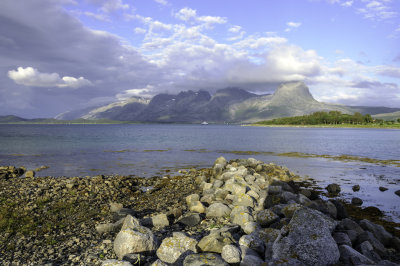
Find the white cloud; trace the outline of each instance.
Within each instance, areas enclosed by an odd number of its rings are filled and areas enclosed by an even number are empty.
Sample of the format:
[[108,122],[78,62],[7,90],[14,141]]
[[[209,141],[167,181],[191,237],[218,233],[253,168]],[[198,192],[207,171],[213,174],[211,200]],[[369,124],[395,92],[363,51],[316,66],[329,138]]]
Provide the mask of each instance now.
[[223,17],[215,16],[197,16],[197,11],[193,9],[186,7],[181,9],[173,15],[177,18],[186,22],[188,22],[191,20],[193,20],[197,22],[204,23],[209,26],[213,24],[225,24],[227,21],[227,19]]
[[[91,99],[127,98],[131,96],[148,96],[167,91],[173,93],[183,90],[194,89],[216,89],[232,86],[263,92],[271,92],[271,88],[276,88],[276,84],[288,81],[303,80],[309,85],[317,99],[322,99],[328,102],[349,103],[361,105],[382,99],[396,99],[399,90],[398,85],[380,82],[380,79],[393,80],[399,77],[399,68],[392,66],[366,66],[349,59],[343,59],[328,63],[313,50],[305,50],[293,44],[287,39],[275,33],[254,33],[248,36],[239,25],[233,26],[229,24],[219,26],[214,32],[211,26],[227,23],[227,18],[211,16],[201,16],[193,9],[186,7],[173,14],[178,20],[171,24],[135,13],[121,12],[128,19],[137,20],[132,29],[136,34],[143,34],[143,41],[135,48],[119,37],[103,31],[93,31],[78,22],[70,13],[59,13],[54,7],[44,12],[36,5],[28,1],[29,10],[41,15],[32,16],[32,12],[25,11],[24,16],[16,16],[15,22],[8,25],[13,30],[1,31],[0,42],[13,53],[0,54],[0,69],[4,77],[0,77],[3,88],[10,88],[0,92],[0,111],[12,107],[20,95],[10,99],[13,92],[23,93],[24,102],[32,102],[37,114],[45,104],[48,111],[48,105],[63,97],[64,106],[54,106],[50,114],[85,105]],[[59,89],[51,91],[31,88],[31,87],[64,88],[82,88],[78,90]],[[300,22],[289,21],[285,26],[292,29],[302,26]],[[52,15],[48,19],[49,23],[36,19],[48,13]],[[400,99],[388,101],[391,106],[400,105]],[[75,74],[63,77],[59,73],[79,73],[80,78]],[[44,33],[44,40],[37,38],[37,32]],[[8,13],[10,9],[0,8],[0,14]],[[31,25],[35,25],[40,31],[29,31]],[[63,31],[52,25],[62,25]],[[346,55],[337,50],[341,58]],[[372,1],[359,3],[365,6]],[[97,0],[100,7],[104,0]],[[379,1],[387,6],[391,3]],[[222,36],[217,40],[211,36]],[[113,14],[103,13],[111,18]],[[113,1],[123,5],[123,1]],[[65,49],[65,43],[71,44]],[[23,65],[32,67],[14,67]],[[54,73],[45,73],[49,69]],[[85,88],[93,83],[93,87]],[[50,1],[55,5],[53,0],[39,0]]]
[[30,67],[22,68],[24,67],[18,67],[17,70],[12,70],[8,71],[8,77],[16,83],[20,85],[36,87],[57,87],[61,88],[65,87],[72,88],[77,88],[85,86],[91,86],[92,84],[90,81],[82,77],[77,78],[66,76],[60,78],[59,73],[40,73],[37,69]]
[[176,13],[175,12],[175,17],[179,19],[184,21],[188,21],[193,18],[195,18],[197,14],[196,10],[186,7],[185,7],[181,9]]
[[360,8],[357,9],[358,12],[364,16],[364,18],[374,20],[386,20],[394,18],[398,16],[398,14],[395,10],[394,12],[393,9],[390,5],[391,1],[383,0],[362,0],[362,2],[366,3],[364,7]]
[[138,34],[145,34],[147,32],[146,29],[138,27],[137,26],[134,30],[135,33]]
[[228,38],[227,40],[230,41],[236,41],[242,39],[246,33],[245,31],[241,31],[239,34]]
[[241,32],[239,31],[243,28],[240,26],[236,26],[238,25],[234,26],[233,26],[228,29],[228,31],[232,33],[236,33]]
[[290,32],[292,29],[300,27],[302,23],[298,22],[288,22],[286,23],[287,27],[285,30],[285,32]]
[[276,36],[261,36],[263,37],[255,36],[250,36],[243,40],[233,44],[235,46],[242,49],[253,49],[268,48],[268,46],[273,45],[279,44],[283,44],[287,42],[287,39],[282,37]]
[[130,89],[126,90],[122,93],[117,94],[116,97],[119,100],[123,100],[128,99],[133,96],[142,97],[148,98],[152,96],[152,91],[154,90],[154,86],[150,85],[148,85],[144,88],[134,89]]
[[168,1],[164,0],[153,0],[156,2],[162,5],[167,5],[168,3]]
[[106,13],[109,13],[122,9],[122,10],[129,9],[129,5],[128,4],[124,4],[122,0],[106,0],[103,4],[101,8],[101,12],[102,11]]
[[207,23],[208,24],[225,24],[227,21],[227,19],[222,17],[216,16],[202,16],[197,18],[198,21]]
[[110,18],[105,14],[103,13],[99,14],[99,13],[88,12],[84,12],[83,14],[88,17],[90,17],[100,21],[111,22]]
[[400,79],[400,67],[389,66],[385,65],[380,65],[382,66],[376,66],[374,70],[375,72],[376,73],[380,75],[389,77],[396,78]]
[[296,28],[302,25],[301,24],[300,22],[289,22],[288,21],[287,26],[291,27]]
[[159,21],[152,21],[151,24],[152,29],[165,30],[170,30],[172,29],[172,25],[168,24],[165,24]]
[[347,7],[351,7],[353,5],[354,1],[353,0],[351,1],[346,1],[341,4],[341,6]]

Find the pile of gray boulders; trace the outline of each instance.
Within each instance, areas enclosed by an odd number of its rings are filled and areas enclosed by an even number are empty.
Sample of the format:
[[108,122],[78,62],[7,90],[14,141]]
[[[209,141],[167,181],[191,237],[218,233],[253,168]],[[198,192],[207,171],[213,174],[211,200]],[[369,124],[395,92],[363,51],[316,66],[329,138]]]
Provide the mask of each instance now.
[[246,160],[242,159],[228,162],[221,156],[215,161],[211,176],[200,175],[195,178],[199,188],[199,193],[187,196],[183,212],[173,216],[162,213],[140,220],[126,212],[126,216],[113,224],[99,224],[96,228],[99,232],[107,226],[113,230],[120,230],[113,243],[113,248],[118,260],[105,260],[101,265],[262,265],[329,265],[341,263],[348,265],[399,265],[400,239],[387,232],[383,227],[366,220],[356,221],[349,218],[342,204],[337,201],[323,201],[312,192],[299,186],[298,177],[283,167],[265,163],[251,158]]

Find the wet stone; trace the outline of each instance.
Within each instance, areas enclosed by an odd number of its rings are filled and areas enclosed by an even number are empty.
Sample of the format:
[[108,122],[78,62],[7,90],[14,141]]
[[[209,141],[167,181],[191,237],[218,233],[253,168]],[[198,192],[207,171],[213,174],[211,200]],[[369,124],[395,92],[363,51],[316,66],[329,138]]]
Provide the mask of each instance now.
[[333,183],[334,184],[330,184],[326,187],[326,191],[327,190],[329,194],[335,195],[339,194],[341,190],[340,185]]
[[351,203],[354,205],[358,205],[358,206],[363,204],[363,202],[360,198],[356,197],[354,197],[353,199],[352,197]]

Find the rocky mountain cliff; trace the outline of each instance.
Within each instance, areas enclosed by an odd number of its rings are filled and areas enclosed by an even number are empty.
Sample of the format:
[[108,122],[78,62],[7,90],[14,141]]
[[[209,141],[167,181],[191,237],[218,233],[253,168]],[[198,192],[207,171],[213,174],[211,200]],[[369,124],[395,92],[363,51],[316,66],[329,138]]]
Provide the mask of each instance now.
[[282,117],[298,116],[308,114],[319,111],[332,111],[330,110],[340,111],[343,113],[352,113],[351,108],[345,106],[335,105],[319,102],[315,100],[309,91],[308,87],[302,82],[293,82],[291,83],[287,83],[280,85],[273,95],[253,98],[230,107],[230,112],[234,121],[239,122],[253,122]]
[[201,90],[196,92],[191,90],[182,92],[176,95],[168,94],[159,94],[150,99],[137,97],[88,110],[80,110],[59,115],[56,119],[74,119],[78,118],[93,119],[103,118],[122,121],[192,123],[200,123],[204,121],[216,123],[246,123],[282,117],[306,115],[319,111],[329,111],[333,110],[348,113],[360,112],[366,114],[388,113],[400,110],[400,108],[372,107],[353,107],[341,105],[336,105],[319,102],[313,98],[307,86],[302,82],[283,83],[272,95],[258,95],[239,88],[227,88],[218,90],[212,97],[208,91]]

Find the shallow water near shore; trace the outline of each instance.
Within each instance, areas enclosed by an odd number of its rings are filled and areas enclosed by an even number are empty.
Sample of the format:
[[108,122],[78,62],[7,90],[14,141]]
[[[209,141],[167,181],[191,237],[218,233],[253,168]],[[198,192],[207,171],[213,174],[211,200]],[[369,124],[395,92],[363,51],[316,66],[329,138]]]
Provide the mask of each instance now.
[[[396,160],[400,160],[400,131],[387,129],[303,128],[290,128],[248,127],[221,125],[131,125],[0,125],[0,165],[24,166],[31,170],[46,164],[49,168],[38,172],[37,176],[80,176],[104,174],[134,175],[146,177],[176,173],[177,169],[210,167],[216,158],[220,156],[230,159],[252,157],[265,162],[271,162],[288,167],[292,172],[315,179],[320,187],[324,187],[330,183],[339,183],[342,189],[341,197],[348,199],[359,196],[364,202],[363,206],[376,206],[387,213],[394,221],[400,222],[400,198],[393,193],[400,188],[400,168]],[[355,184],[360,184],[361,190],[353,193],[351,187]],[[384,192],[379,191],[378,186],[389,188]]]

